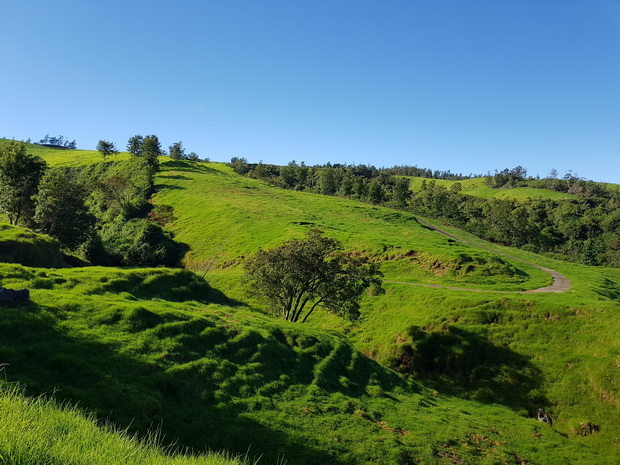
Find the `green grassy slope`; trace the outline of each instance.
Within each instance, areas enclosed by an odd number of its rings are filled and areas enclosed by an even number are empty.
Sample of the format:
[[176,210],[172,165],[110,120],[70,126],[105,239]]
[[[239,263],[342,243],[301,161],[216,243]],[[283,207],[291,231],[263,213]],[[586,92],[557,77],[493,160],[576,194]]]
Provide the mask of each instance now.
[[116,431],[109,427],[100,428],[95,419],[75,409],[41,398],[28,398],[14,386],[0,382],[0,461],[7,465],[30,464],[40,464],[109,465],[113,464],[134,465],[242,465],[244,461],[219,454],[211,453],[193,457],[168,452],[158,447],[157,438],[153,437],[149,440],[141,442],[121,431]]
[[463,194],[486,198],[495,198],[521,200],[538,198],[558,200],[562,199],[573,198],[574,195],[555,191],[548,189],[541,189],[530,187],[519,187],[508,189],[494,189],[486,185],[484,178],[479,178],[465,179],[460,181],[440,180],[433,180],[417,177],[406,177],[410,179],[410,186],[413,191],[417,191],[421,190],[422,183],[426,180],[426,183],[435,182],[438,186],[442,186],[448,189],[456,183],[460,183],[462,187],[461,193]]
[[[28,154],[37,155],[43,158],[52,166],[77,166],[96,163],[102,161],[102,155],[96,150],[66,149],[60,149],[42,146],[25,142]],[[123,160],[129,158],[129,153],[125,152],[121,152],[117,155],[108,158],[112,160]],[[7,145],[12,141],[8,139],[0,139],[0,147]]]
[[49,267],[58,267],[63,266],[62,255],[60,249],[60,243],[56,240],[46,235],[38,234],[32,231],[8,224],[4,223],[0,223],[0,262],[17,263],[30,266]]
[[[503,404],[524,415],[542,407],[553,412],[556,428],[577,442],[618,454],[620,423],[620,341],[616,334],[620,316],[620,270],[573,265],[517,250],[488,244],[448,227],[455,235],[565,273],[574,285],[571,290],[563,294],[518,295],[493,292],[500,290],[536,287],[549,277],[516,261],[512,265],[528,276],[522,284],[511,283],[504,273],[482,277],[474,271],[458,276],[463,264],[453,265],[460,255],[476,256],[476,249],[451,241],[417,223],[412,215],[336,198],[281,190],[238,176],[220,164],[192,167],[186,164],[167,164],[158,178],[161,188],[153,201],[174,207],[174,217],[168,226],[192,248],[186,263],[198,271],[216,261],[206,276],[237,299],[248,299],[239,282],[241,258],[260,247],[270,247],[291,236],[302,234],[307,227],[318,226],[347,245],[384,260],[384,271],[388,280],[435,283],[490,290],[477,293],[386,284],[387,295],[365,299],[362,322],[350,326],[328,316],[315,319],[314,325],[345,331],[356,347],[383,364],[411,372],[439,390],[464,398],[474,398],[483,402]],[[436,359],[431,365],[402,363],[407,351]],[[418,255],[437,257],[437,261],[410,260],[411,249]],[[584,433],[581,424],[597,426]]]
[[[554,295],[506,293],[548,285],[550,276],[535,268],[444,237],[418,223],[413,215],[337,198],[285,191],[239,176],[221,164],[195,164],[168,161],[158,176],[154,206],[179,240],[191,246],[185,264],[206,276],[212,288],[194,274],[181,270],[85,268],[54,270],[0,264],[1,286],[31,289],[33,303],[22,307],[0,307],[0,363],[9,363],[8,378],[24,383],[32,394],[60,389],[56,395],[141,434],[159,424],[167,440],[199,451],[207,447],[263,455],[263,463],[274,463],[283,455],[292,463],[615,463],[620,455],[620,345],[616,332],[620,316],[620,271],[568,264],[512,249],[489,246],[566,274],[574,285],[568,293]],[[290,324],[265,315],[239,279],[244,256],[301,234],[313,226],[382,262],[387,280],[477,288],[483,293],[385,283],[386,295],[364,298],[361,322],[351,324],[317,312],[310,325]],[[537,408],[544,408],[554,419],[553,428],[530,418]],[[470,241],[484,243],[464,233],[444,228]]]
[[168,228],[175,232],[177,240],[189,244],[191,248],[185,259],[185,265],[194,270],[237,267],[248,253],[279,244],[287,238],[301,236],[310,228],[315,227],[342,241],[346,247],[363,252],[385,262],[383,269],[387,279],[401,281],[473,287],[500,290],[519,290],[537,288],[551,283],[549,275],[533,267],[440,236],[418,222],[415,215],[344,199],[279,189],[256,180],[241,177],[224,165],[213,163],[205,165],[180,162],[162,163],[162,170],[155,180],[159,191],[153,199],[157,209],[172,208]]
[[[94,268],[47,270],[0,264],[3,285],[13,288],[28,287],[32,292],[32,304],[3,308],[0,323],[0,360],[10,364],[4,370],[8,378],[25,384],[31,394],[55,391],[55,398],[73,403],[140,434],[157,425],[168,442],[197,450],[224,449],[263,457],[259,463],[275,463],[283,457],[296,464],[330,463],[335,464],[470,463],[601,463],[611,458],[574,443],[547,426],[515,414],[510,407],[445,395],[388,370],[360,354],[338,333],[273,319],[227,298],[191,273],[179,270]],[[44,437],[54,434],[43,424]]]

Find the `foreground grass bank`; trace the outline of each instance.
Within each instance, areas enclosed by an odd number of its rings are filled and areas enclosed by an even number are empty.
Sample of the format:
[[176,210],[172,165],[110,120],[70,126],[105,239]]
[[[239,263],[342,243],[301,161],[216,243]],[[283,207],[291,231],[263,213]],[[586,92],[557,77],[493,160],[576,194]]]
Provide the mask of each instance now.
[[112,426],[100,427],[93,415],[86,415],[81,411],[42,397],[33,398],[25,396],[19,387],[0,381],[0,461],[3,465],[36,464],[111,465],[244,465],[249,463],[245,460],[228,457],[224,454],[211,453],[198,456],[183,455],[169,448],[165,450],[159,444],[156,436],[141,441],[123,431],[115,430]]
[[0,265],[4,285],[11,288],[30,287],[33,303],[23,306],[3,307],[0,328],[0,354],[8,378],[26,384],[29,394],[54,393],[57,400],[75,403],[122,428],[144,436],[155,424],[162,433],[165,442],[198,451],[223,449],[260,458],[260,463],[273,464],[285,457],[289,463],[371,464],[450,463],[456,458],[466,463],[593,463],[610,458],[571,441],[538,421],[514,414],[511,408],[442,393],[394,372],[361,355],[344,337],[333,331],[292,324],[268,317],[218,292],[195,275],[181,270],[88,268],[55,270],[26,268],[18,265]]

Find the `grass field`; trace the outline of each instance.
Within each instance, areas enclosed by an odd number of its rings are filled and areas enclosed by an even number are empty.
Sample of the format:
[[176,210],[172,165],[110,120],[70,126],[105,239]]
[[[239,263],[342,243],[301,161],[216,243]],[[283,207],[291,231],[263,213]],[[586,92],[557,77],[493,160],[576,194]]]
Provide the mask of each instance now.
[[[103,159],[100,153],[96,150],[66,149],[59,149],[37,145],[35,144],[25,143],[29,154],[40,156],[53,166],[77,166],[101,162]],[[120,160],[129,159],[129,152],[120,152],[120,154],[109,157],[110,160]],[[0,139],[0,147],[7,145],[13,141],[6,139]]]
[[[425,288],[385,283],[386,295],[365,299],[362,322],[350,325],[328,316],[316,318],[314,325],[345,332],[358,349],[386,366],[394,366],[404,350],[415,350],[417,342],[436,339],[441,356],[471,369],[488,354],[486,380],[436,367],[430,369],[425,380],[435,387],[465,398],[479,398],[510,405],[517,411],[531,411],[536,402],[552,410],[559,430],[580,442],[618,453],[617,434],[620,430],[618,397],[620,382],[617,365],[620,354],[620,342],[617,337],[619,270],[574,265],[514,249],[492,245],[454,229],[444,228],[462,238],[562,272],[571,280],[574,288],[563,294],[524,295],[497,293],[502,290],[532,288],[547,284],[550,277],[541,271],[506,259],[507,265],[523,272],[509,277],[504,263],[493,269],[498,273],[483,277],[474,270],[458,275],[463,264],[458,257],[486,257],[488,266],[491,253],[452,241],[420,225],[412,215],[337,198],[280,190],[257,181],[237,176],[225,166],[214,164],[194,166],[173,163],[164,165],[158,179],[161,189],[155,197],[154,204],[173,206],[175,219],[168,225],[191,249],[185,264],[197,271],[216,263],[207,273],[208,278],[236,298],[257,304],[244,290],[240,280],[242,257],[261,247],[270,247],[289,237],[303,234],[306,228],[316,226],[344,242],[347,247],[362,251],[382,261],[387,280],[454,285],[489,290],[481,293]],[[580,435],[575,423],[602,424],[595,434]],[[410,261],[410,250],[437,259]],[[516,361],[494,371],[498,358]],[[519,394],[518,384],[526,387]]]
[[549,275],[533,267],[446,238],[420,224],[413,214],[339,198],[279,189],[259,181],[239,176],[225,165],[214,163],[204,165],[181,162],[162,163],[162,170],[156,180],[158,191],[154,198],[156,208],[173,208],[171,222],[166,226],[174,232],[178,240],[192,247],[185,259],[186,266],[195,270],[205,270],[214,266],[218,268],[236,268],[248,253],[277,245],[287,238],[301,236],[310,228],[319,228],[329,235],[342,241],[347,248],[354,249],[382,261],[386,279],[419,283],[453,285],[499,290],[520,290],[537,288],[551,283]]
[[[571,279],[572,289],[562,294],[522,294],[518,291],[549,285],[551,278],[541,269],[448,238],[424,226],[411,214],[338,198],[284,190],[238,175],[222,163],[201,164],[163,160],[153,204],[177,239],[190,247],[184,262],[189,270],[92,268],[42,269],[0,263],[0,286],[31,289],[32,304],[0,307],[0,362],[8,379],[25,384],[29,395],[56,391],[56,399],[73,403],[140,435],[159,427],[167,442],[201,452],[208,448],[261,457],[259,463],[335,464],[489,463],[591,464],[620,462],[620,270],[571,264],[512,248],[491,245],[461,231],[441,226],[456,237],[559,271]],[[479,292],[385,283],[386,295],[363,297],[361,321],[350,323],[318,311],[305,325],[287,323],[271,316],[241,280],[243,259],[255,251],[301,235],[314,226],[382,264],[386,280],[470,288]],[[541,407],[553,417],[553,427],[531,418]]]
[[541,189],[530,187],[519,187],[508,189],[495,189],[486,185],[484,178],[479,178],[465,179],[460,181],[438,180],[433,180],[417,177],[408,177],[410,180],[410,188],[414,191],[420,191],[423,181],[427,183],[434,182],[438,185],[448,189],[458,182],[463,187],[459,193],[484,198],[494,198],[520,200],[533,199],[539,198],[557,200],[574,198],[574,195],[555,191],[548,189]]
[[274,464],[286,457],[289,463],[371,464],[424,463],[516,463],[601,463],[612,458],[575,443],[549,427],[515,412],[514,406],[459,397],[398,374],[363,356],[338,332],[280,321],[231,299],[188,272],[179,270],[97,268],[46,270],[0,264],[4,285],[11,288],[28,287],[32,293],[32,303],[21,307],[4,307],[0,328],[0,359],[10,364],[3,369],[8,378],[25,384],[30,394],[55,391],[58,401],[70,401],[132,432],[143,433],[156,425],[165,441],[195,450],[226,449],[262,458],[260,463]]

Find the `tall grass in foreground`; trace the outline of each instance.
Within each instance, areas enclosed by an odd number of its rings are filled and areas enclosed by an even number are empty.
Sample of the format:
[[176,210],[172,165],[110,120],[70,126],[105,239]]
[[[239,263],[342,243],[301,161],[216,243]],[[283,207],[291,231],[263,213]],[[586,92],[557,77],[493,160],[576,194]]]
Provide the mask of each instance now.
[[98,427],[94,419],[67,405],[59,405],[52,400],[41,398],[29,398],[23,395],[20,389],[12,385],[0,382],[0,464],[5,465],[29,464],[28,465],[80,464],[167,465],[247,465],[247,461],[236,458],[224,453],[209,453],[197,456],[185,455],[169,449],[163,449],[158,446],[158,437],[154,435],[142,442],[122,431],[117,431],[110,427]]

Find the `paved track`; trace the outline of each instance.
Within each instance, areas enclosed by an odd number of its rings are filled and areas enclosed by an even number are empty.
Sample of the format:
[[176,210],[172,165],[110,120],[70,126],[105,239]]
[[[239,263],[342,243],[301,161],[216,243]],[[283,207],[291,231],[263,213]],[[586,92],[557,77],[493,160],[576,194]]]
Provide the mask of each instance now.
[[542,270],[546,272],[552,276],[553,280],[551,285],[535,289],[524,291],[497,291],[478,289],[454,287],[447,286],[416,283],[409,283],[397,281],[384,281],[387,283],[401,284],[437,288],[443,288],[457,290],[464,290],[474,292],[518,293],[524,294],[541,293],[561,293],[571,289],[571,282],[563,275],[556,271],[516,257],[511,255],[496,251],[484,246],[479,245],[459,238],[442,230],[417,217],[418,222],[424,226],[450,238],[459,242],[483,249],[491,252],[529,265]]

